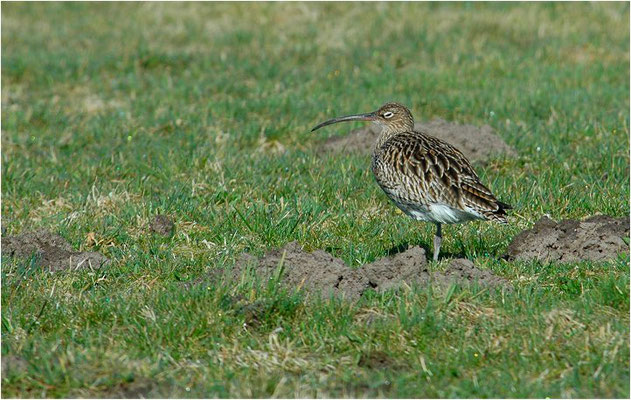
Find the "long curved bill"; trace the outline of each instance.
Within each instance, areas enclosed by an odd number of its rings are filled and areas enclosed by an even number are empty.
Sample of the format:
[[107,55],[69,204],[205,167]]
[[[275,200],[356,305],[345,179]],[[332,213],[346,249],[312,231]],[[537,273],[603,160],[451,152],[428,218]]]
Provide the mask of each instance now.
[[323,127],[329,125],[341,122],[352,121],[374,121],[376,118],[376,112],[370,112],[372,113],[359,114],[344,116],[331,119],[324,122],[318,125],[311,130],[311,132]]

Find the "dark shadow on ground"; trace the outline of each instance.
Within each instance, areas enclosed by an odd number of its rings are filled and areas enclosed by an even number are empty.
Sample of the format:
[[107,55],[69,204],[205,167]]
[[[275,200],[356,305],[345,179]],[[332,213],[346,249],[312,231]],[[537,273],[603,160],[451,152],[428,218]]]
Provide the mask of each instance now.
[[[428,256],[428,261],[431,261],[431,257],[433,254],[433,244],[419,243],[412,244],[408,241],[405,241],[386,250],[386,256],[392,256],[397,254],[406,252],[410,247],[417,246],[422,248]],[[454,253],[443,251],[442,248],[439,256],[439,260],[459,258],[466,258],[465,253],[463,252]]]

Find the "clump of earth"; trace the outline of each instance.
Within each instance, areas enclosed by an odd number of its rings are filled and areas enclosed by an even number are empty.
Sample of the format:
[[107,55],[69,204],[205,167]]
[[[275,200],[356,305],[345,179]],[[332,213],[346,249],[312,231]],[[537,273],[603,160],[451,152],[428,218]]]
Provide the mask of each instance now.
[[88,268],[97,269],[109,263],[109,259],[97,252],[81,252],[75,251],[70,244],[65,239],[60,236],[44,230],[40,231],[23,233],[18,235],[2,237],[1,241],[2,249],[2,255],[14,258],[26,258],[35,257],[36,264],[46,268],[53,272],[65,270],[76,270]]
[[506,257],[510,260],[529,260],[533,259],[546,262],[572,262],[582,260],[601,261],[615,258],[621,253],[629,253],[629,246],[624,239],[629,237],[630,229],[629,218],[615,218],[603,215],[596,215],[582,221],[574,220],[564,220],[556,222],[545,216],[535,223],[532,229],[521,232],[508,247]]
[[156,215],[152,220],[149,227],[151,232],[167,237],[172,235],[174,233],[175,225],[173,221],[167,216],[163,215]]
[[[282,248],[273,250],[261,258],[257,258],[247,253],[243,254],[234,267],[228,271],[227,280],[237,281],[242,274],[249,270],[262,280],[274,279],[281,268],[280,283],[289,288],[301,290],[308,294],[318,293],[326,297],[331,295],[353,300],[357,299],[370,289],[380,292],[401,287],[405,285],[426,285],[433,283],[439,286],[447,286],[452,283],[465,284],[476,283],[482,286],[489,286],[494,288],[508,287],[507,281],[486,270],[479,269],[471,261],[463,259],[452,260],[445,271],[431,273],[428,268],[425,250],[418,245],[396,255],[380,259],[374,262],[355,269],[349,267],[341,260],[322,250],[307,252],[296,242],[291,242]],[[218,273],[216,272],[211,278],[218,279]]]
[[[415,130],[421,131],[448,142],[457,148],[472,162],[486,162],[492,158],[503,155],[513,156],[517,153],[488,125],[480,127],[449,122],[441,119],[435,119],[429,122],[415,124]],[[372,124],[363,128],[354,130],[346,135],[332,137],[325,141],[321,148],[326,151],[358,152],[367,154],[371,152],[381,129]]]

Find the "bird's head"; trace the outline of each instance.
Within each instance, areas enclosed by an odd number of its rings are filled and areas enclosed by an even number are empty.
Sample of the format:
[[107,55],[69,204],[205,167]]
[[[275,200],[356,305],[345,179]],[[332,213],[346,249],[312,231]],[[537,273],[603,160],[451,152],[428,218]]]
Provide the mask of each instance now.
[[393,133],[412,131],[414,126],[414,121],[411,112],[404,106],[398,103],[386,103],[377,110],[369,113],[361,114],[357,114],[334,118],[326,121],[318,125],[311,130],[314,131],[325,126],[340,122],[351,121],[370,121],[382,127],[384,132]]

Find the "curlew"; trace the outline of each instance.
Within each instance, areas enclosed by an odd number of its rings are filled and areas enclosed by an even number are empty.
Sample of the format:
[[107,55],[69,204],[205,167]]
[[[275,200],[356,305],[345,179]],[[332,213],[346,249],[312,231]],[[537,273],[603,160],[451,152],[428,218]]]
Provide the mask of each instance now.
[[433,259],[438,260],[442,238],[442,224],[454,224],[477,220],[491,220],[506,224],[506,210],[512,208],[508,204],[498,201],[491,191],[484,185],[462,152],[451,145],[424,132],[414,130],[414,120],[410,111],[403,105],[396,103],[387,103],[374,112],[337,117],[326,121],[313,128],[312,132],[327,125],[347,121],[371,121],[381,127],[381,132],[374,146],[372,157],[372,170],[378,184],[397,207],[409,216],[417,220],[429,222],[436,224]]

